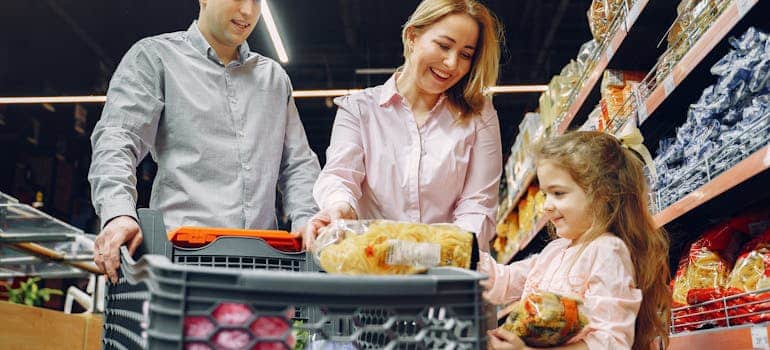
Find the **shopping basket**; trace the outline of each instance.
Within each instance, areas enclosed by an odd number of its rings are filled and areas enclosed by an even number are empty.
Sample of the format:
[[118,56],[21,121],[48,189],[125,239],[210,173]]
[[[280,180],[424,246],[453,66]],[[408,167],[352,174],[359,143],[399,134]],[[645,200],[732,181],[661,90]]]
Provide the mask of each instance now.
[[[104,346],[110,349],[281,349],[305,348],[316,349],[478,349],[484,347],[483,318],[479,281],[484,276],[473,271],[451,268],[432,269],[426,275],[404,276],[345,276],[306,271],[312,268],[312,263],[303,256],[297,264],[281,265],[301,267],[290,272],[242,268],[252,263],[243,264],[237,255],[230,253],[227,261],[214,266],[181,265],[182,261],[189,262],[189,252],[176,248],[160,239],[153,232],[164,231],[162,219],[157,213],[141,212],[140,222],[145,238],[136,260],[122,247],[120,282],[109,287],[105,311]],[[239,252],[246,242],[240,242],[237,246],[220,246],[216,241],[237,242],[229,239],[218,239],[204,250],[194,251],[210,262],[215,243],[219,253]],[[296,308],[310,311],[302,324],[294,322],[292,312]],[[175,260],[168,257],[186,257]]]

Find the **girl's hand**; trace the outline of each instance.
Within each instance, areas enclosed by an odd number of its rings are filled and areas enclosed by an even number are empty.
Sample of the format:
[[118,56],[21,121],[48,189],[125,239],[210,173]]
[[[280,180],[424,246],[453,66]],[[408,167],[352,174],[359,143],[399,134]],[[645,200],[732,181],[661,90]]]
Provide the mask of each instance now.
[[488,350],[526,350],[530,349],[526,345],[518,336],[500,327],[501,328],[494,329],[487,332],[488,338]]

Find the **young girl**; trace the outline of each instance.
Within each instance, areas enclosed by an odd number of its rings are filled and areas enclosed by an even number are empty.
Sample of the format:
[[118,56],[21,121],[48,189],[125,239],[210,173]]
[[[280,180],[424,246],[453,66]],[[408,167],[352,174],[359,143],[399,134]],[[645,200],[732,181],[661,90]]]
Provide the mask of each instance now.
[[[509,265],[499,265],[487,254],[483,254],[479,269],[490,276],[483,284],[486,289],[485,296],[495,304],[511,303],[537,291],[550,292],[584,301],[584,315],[590,320],[587,327],[560,349],[649,349],[655,337],[660,336],[667,342],[670,297],[667,282],[669,277],[668,256],[668,239],[662,230],[656,229],[647,205],[647,188],[641,160],[611,135],[595,132],[574,132],[546,140],[535,148],[536,169],[541,189],[546,195],[544,210],[550,221],[550,228],[559,238],[548,244],[540,254]],[[528,349],[516,335],[499,328],[489,332],[489,347],[493,349]]]
[[404,26],[402,33],[405,63],[385,84],[334,100],[338,109],[327,154],[327,162],[314,187],[313,194],[322,211],[311,220],[303,240],[307,248],[311,248],[317,230],[333,219],[384,219],[428,223],[450,222],[479,235],[478,244],[485,252],[494,233],[498,186],[502,167],[502,154],[498,119],[490,98],[484,90],[496,83],[499,67],[501,33],[499,22],[486,7],[474,0],[425,0],[420,4]]

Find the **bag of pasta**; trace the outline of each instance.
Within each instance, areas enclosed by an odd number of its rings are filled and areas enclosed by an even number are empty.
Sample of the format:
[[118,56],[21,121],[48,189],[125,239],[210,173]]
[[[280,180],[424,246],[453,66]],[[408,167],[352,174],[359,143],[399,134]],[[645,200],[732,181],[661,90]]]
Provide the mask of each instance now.
[[512,332],[521,338],[529,347],[550,347],[562,345],[575,336],[588,324],[588,320],[580,310],[582,302],[553,293],[543,292],[534,292],[519,301],[514,310],[510,313],[502,327],[506,330]]
[[423,224],[380,220],[364,221],[338,220],[322,229],[315,243],[314,257],[319,266],[328,273],[345,274],[413,274],[425,272],[429,268],[441,266],[452,266],[474,270],[479,259],[478,246],[475,235],[450,224]]
[[[687,282],[686,273],[688,265],[688,254],[684,253],[680,258],[675,276],[670,282],[670,287],[672,291],[672,299],[671,308],[675,309],[687,306],[686,296],[689,289]],[[672,327],[674,327],[674,333],[695,329],[695,327],[688,324],[694,321],[694,319],[692,319],[690,310],[686,308],[678,311],[672,311]]]
[[[770,289],[770,228],[762,234],[756,237],[746,244],[739,257],[734,268],[729,276],[728,283],[727,295],[742,294],[746,292],[755,292]],[[759,323],[770,321],[770,296],[770,291],[761,293],[749,294],[729,299],[728,303],[732,324]],[[739,317],[745,315],[750,316]]]

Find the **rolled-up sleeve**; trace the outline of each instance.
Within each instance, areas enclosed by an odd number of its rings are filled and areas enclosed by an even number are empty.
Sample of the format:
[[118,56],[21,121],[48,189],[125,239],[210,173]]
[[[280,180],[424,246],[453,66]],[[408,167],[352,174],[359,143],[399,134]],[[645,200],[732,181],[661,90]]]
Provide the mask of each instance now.
[[485,289],[483,296],[490,302],[497,305],[510,303],[519,300],[522,296],[527,277],[530,271],[537,263],[538,256],[534,255],[526,259],[515,262],[509,265],[498,264],[488,253],[482,252],[480,256],[479,266],[478,270],[482,273],[488,275],[488,279],[481,282],[482,287]]
[[470,161],[463,189],[454,211],[454,223],[465,230],[477,233],[480,247],[485,251],[489,251],[489,241],[495,237],[495,219],[498,203],[498,197],[499,183],[502,171],[502,156],[500,131],[497,113],[489,101],[482,112],[474,143],[472,147]]
[[329,147],[326,153],[327,157],[325,165],[313,189],[313,196],[321,209],[326,209],[332,204],[339,201],[348,202],[358,213],[358,199],[362,197],[361,184],[366,175],[364,163],[364,151],[360,127],[360,111],[350,96],[346,96],[333,100],[338,107],[334,123]]
[[312,189],[320,171],[320,166],[315,153],[311,150],[293,98],[289,97],[287,109],[287,124],[285,132],[283,151],[278,185],[283,197],[283,203],[285,211],[292,221],[292,228],[295,232],[305,225],[311,216],[318,211],[312,196]]
[[585,313],[589,319],[589,323],[583,339],[590,349],[631,349],[634,342],[635,322],[642,300],[642,292],[635,287],[633,266],[628,251],[619,239],[613,239],[596,251],[596,257],[588,281],[587,289],[584,298]]
[[135,208],[137,195],[136,186],[136,166],[153,148],[160,116],[164,107],[164,96],[162,88],[163,72],[159,59],[153,52],[150,41],[144,40],[135,44],[126,54],[117,68],[111,80],[101,118],[95,127],[91,137],[92,149],[92,159],[88,176],[91,186],[93,203],[96,211],[104,224],[114,217],[126,215],[136,218]]

